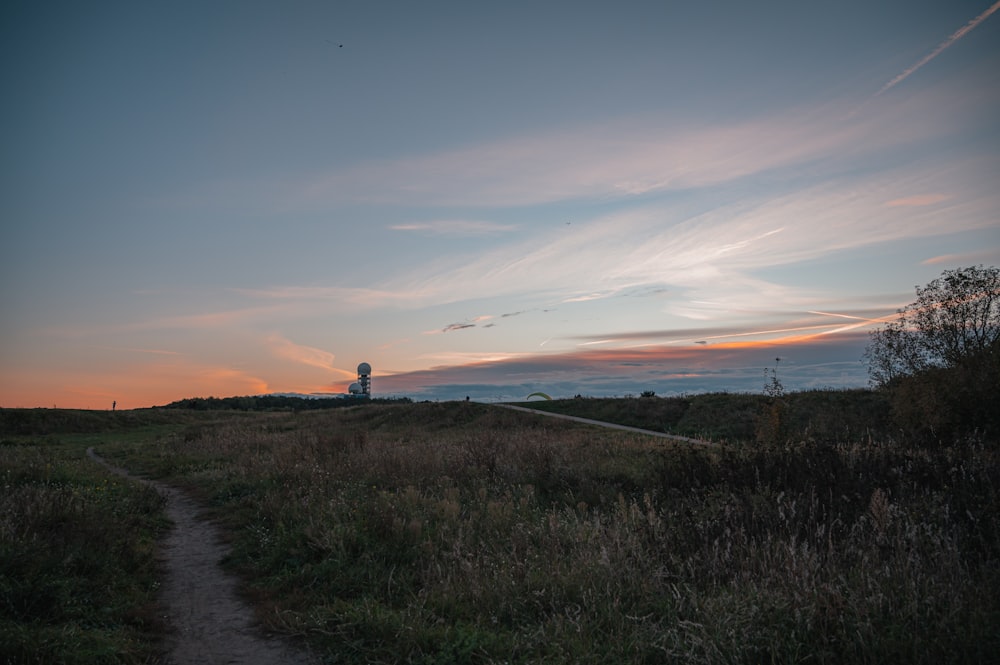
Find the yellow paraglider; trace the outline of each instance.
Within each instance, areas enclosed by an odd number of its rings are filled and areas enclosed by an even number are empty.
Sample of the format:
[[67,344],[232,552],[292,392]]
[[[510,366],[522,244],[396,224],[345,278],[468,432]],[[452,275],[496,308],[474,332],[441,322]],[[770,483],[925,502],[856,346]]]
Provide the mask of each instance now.
[[551,400],[552,398],[550,396],[543,392],[536,392],[529,394],[526,399],[529,399],[533,397],[538,396],[543,398],[547,400]]

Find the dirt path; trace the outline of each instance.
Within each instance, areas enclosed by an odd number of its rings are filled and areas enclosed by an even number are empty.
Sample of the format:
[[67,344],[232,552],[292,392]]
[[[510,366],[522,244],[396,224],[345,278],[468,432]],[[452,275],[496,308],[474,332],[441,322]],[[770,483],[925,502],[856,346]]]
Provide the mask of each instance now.
[[104,460],[90,448],[87,452],[92,459],[118,474],[153,487],[167,499],[166,512],[175,525],[163,543],[167,574],[161,588],[161,601],[169,611],[167,618],[175,632],[167,637],[168,665],[211,665],[220,664],[261,665],[315,665],[320,661],[277,638],[265,636],[254,622],[252,608],[238,597],[236,580],[221,569],[219,563],[228,551],[216,527],[200,517],[202,509],[180,491],[165,484],[136,477]]

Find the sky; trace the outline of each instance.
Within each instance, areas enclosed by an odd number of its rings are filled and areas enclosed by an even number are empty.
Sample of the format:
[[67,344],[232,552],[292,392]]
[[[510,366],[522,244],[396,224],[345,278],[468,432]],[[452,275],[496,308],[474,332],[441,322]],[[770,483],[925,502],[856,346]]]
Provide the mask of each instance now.
[[867,386],[863,353],[870,334],[945,270],[1000,261],[1000,2],[985,0],[845,0],[836,3],[643,1],[357,2],[174,1],[168,2],[12,2],[0,19],[0,403],[1,407],[140,408],[190,397],[346,392],[360,362],[372,364],[372,395],[429,399],[520,400],[537,390],[555,397],[762,391],[772,369],[788,390]]

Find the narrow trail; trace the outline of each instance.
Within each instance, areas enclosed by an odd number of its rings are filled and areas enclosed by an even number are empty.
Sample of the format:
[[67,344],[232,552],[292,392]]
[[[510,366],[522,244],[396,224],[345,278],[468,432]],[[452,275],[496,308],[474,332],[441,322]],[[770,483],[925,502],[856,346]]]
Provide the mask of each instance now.
[[318,659],[277,638],[264,635],[254,621],[252,608],[238,596],[236,579],[221,570],[219,563],[228,550],[215,526],[200,517],[202,508],[182,492],[165,484],[135,476],[125,470],[112,465],[89,448],[87,455],[111,471],[132,480],[149,485],[166,498],[166,513],[175,525],[163,543],[163,553],[166,564],[166,577],[161,586],[161,600],[168,612],[167,620],[175,632],[166,637],[168,665],[317,665]]
[[693,444],[716,447],[720,444],[709,441],[629,426],[617,424],[580,417],[502,403],[496,403],[495,406],[518,411],[573,421],[585,424],[626,431]]

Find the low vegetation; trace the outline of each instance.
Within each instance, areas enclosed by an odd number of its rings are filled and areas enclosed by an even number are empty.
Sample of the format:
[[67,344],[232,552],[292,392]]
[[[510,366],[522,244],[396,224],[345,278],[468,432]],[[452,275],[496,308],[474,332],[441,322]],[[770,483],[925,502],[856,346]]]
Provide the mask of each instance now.
[[143,663],[154,657],[163,627],[155,600],[159,577],[156,555],[158,537],[166,527],[160,497],[155,491],[117,478],[85,457],[85,446],[115,437],[133,441],[163,430],[156,425],[163,417],[138,418],[133,414],[110,414],[48,410],[0,410],[0,643],[0,663]]
[[[784,441],[761,441],[759,425],[768,405],[744,395],[700,395],[676,403],[659,398],[546,402],[547,407],[586,408],[581,415],[649,425],[635,413],[644,408],[665,426],[727,443],[712,447],[680,444],[472,403],[369,405],[327,411],[217,414],[171,411],[177,425],[150,423],[83,437],[9,435],[4,444],[4,504],[2,616],[5,643],[29,650],[50,639],[70,653],[69,625],[98,652],[113,624],[118,645],[138,644],[154,628],[147,609],[155,586],[150,542],[160,525],[157,499],[138,487],[117,484],[82,458],[82,446],[99,438],[98,450],[121,465],[186,486],[204,498],[231,532],[233,551],[225,565],[242,576],[268,627],[309,640],[332,663],[412,663],[893,662],[990,662],[1000,648],[1000,463],[996,448],[980,438],[925,448],[886,438],[864,424],[880,410],[873,392],[785,394]],[[103,589],[99,571],[121,566],[130,581]],[[49,588],[46,607],[27,601],[26,588]],[[36,506],[52,505],[47,517],[36,517]],[[61,465],[57,483],[45,465]],[[722,417],[736,413],[737,428]]]
[[[519,404],[530,408],[722,443],[744,443],[761,439],[781,439],[781,432],[808,442],[828,444],[847,441],[898,440],[898,429],[891,418],[889,401],[886,393],[860,390],[819,390],[789,393],[757,394],[717,393],[680,397],[660,398],[649,392],[638,398],[600,398],[579,396],[573,399],[531,401]],[[766,423],[762,414],[772,415],[775,403],[780,403],[777,423]],[[764,433],[764,427],[773,424],[776,430]]]

